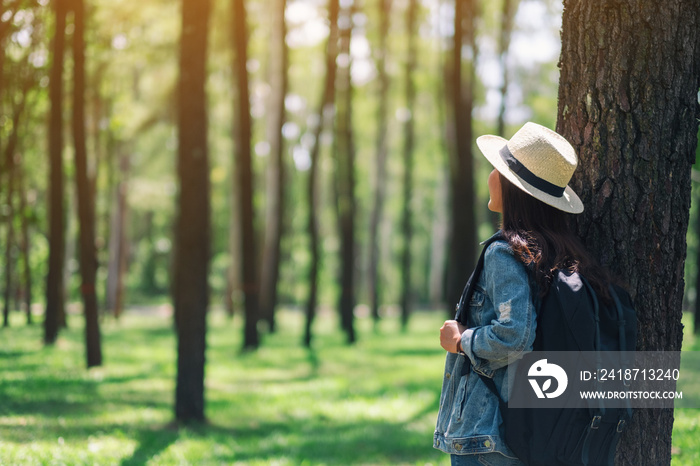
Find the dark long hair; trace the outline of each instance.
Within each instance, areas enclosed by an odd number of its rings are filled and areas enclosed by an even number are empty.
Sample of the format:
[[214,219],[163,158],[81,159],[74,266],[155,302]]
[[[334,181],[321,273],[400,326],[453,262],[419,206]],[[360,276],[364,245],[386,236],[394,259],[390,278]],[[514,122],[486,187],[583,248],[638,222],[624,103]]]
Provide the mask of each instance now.
[[569,222],[569,214],[546,204],[521,190],[499,173],[502,192],[502,230],[507,241],[517,257],[527,266],[534,269],[536,282],[540,290],[540,297],[547,294],[556,269],[579,273],[587,279],[599,297],[606,301],[611,298],[606,286],[613,278],[585,249],[581,242],[571,229]]

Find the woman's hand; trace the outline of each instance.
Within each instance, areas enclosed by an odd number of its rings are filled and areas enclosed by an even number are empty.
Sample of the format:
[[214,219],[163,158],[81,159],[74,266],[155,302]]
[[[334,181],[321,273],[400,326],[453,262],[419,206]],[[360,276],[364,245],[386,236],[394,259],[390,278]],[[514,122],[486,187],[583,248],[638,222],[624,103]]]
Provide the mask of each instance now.
[[440,345],[447,351],[453,353],[458,353],[461,349],[458,345],[460,342],[462,334],[467,328],[455,320],[447,320],[440,329]]

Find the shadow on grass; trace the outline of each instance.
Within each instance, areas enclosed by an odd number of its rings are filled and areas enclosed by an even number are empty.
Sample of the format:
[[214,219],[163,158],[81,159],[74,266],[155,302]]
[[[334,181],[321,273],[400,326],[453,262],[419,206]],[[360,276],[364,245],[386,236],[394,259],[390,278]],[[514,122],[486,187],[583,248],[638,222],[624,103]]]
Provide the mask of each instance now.
[[441,355],[445,353],[441,348],[399,348],[391,349],[392,348],[384,350],[386,356],[401,357],[408,357],[412,358],[419,357],[428,357],[432,358],[437,355]]
[[28,351],[20,351],[10,350],[0,349],[0,359],[15,359],[26,355]]
[[124,385],[130,382],[143,380],[143,375],[120,376],[99,380],[79,378],[60,378],[60,371],[54,374],[30,377],[14,380],[0,380],[0,414],[8,419],[25,419],[18,422],[31,422],[33,427],[26,429],[11,428],[12,423],[0,427],[2,440],[20,443],[32,442],[37,439],[37,433],[42,437],[59,435],[67,439],[83,438],[91,434],[98,424],[100,430],[110,429],[121,430],[128,426],[121,424],[106,424],[102,421],[108,413],[134,412],[145,409],[160,411],[170,411],[169,394],[151,387],[147,391],[135,389],[127,389]]
[[140,429],[134,436],[138,442],[138,446],[131,457],[123,459],[120,464],[122,466],[138,466],[146,464],[155,456],[164,451],[179,438],[178,428],[174,425],[170,425],[159,429]]
[[[440,393],[436,391],[433,396],[426,397],[424,387],[415,386],[422,389],[409,416],[393,415],[388,417],[373,418],[362,413],[351,414],[349,419],[331,412],[315,410],[311,405],[306,411],[301,407],[293,412],[284,410],[277,413],[276,419],[271,419],[267,413],[260,416],[266,419],[255,418],[249,414],[231,420],[231,425],[219,415],[216,422],[188,428],[191,433],[214,444],[224,446],[213,459],[224,464],[230,464],[234,462],[272,464],[276,462],[295,464],[400,464],[436,463],[441,456],[439,452],[432,449],[432,429],[426,429],[426,420],[430,425],[433,417],[437,415]],[[391,400],[385,388],[380,388],[377,393],[364,390],[363,397]],[[325,394],[318,397],[327,401],[334,399],[341,405],[348,393],[339,392],[331,396]],[[222,412],[230,401],[208,402],[211,412]]]
[[215,460],[224,464],[258,462],[269,464],[282,460],[295,464],[403,464],[440,457],[440,453],[432,450],[432,438],[421,431],[410,429],[410,423],[401,423],[378,420],[365,420],[345,423],[331,422],[321,419],[302,422],[273,422],[254,424],[246,428],[230,428],[208,424],[191,431],[215,444],[232,445],[228,452],[216,455]]

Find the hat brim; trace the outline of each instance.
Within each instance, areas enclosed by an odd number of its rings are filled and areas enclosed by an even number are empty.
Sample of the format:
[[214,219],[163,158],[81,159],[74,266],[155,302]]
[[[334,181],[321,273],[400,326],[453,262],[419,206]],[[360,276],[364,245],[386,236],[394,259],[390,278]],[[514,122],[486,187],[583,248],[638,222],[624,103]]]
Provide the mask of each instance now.
[[533,186],[521,178],[510,169],[501,156],[499,152],[509,141],[501,137],[493,135],[484,135],[477,138],[476,143],[482,153],[485,157],[493,166],[497,170],[513,184],[525,192],[548,205],[568,213],[577,214],[582,213],[584,209],[583,203],[574,191],[567,185],[563,194],[561,197],[553,196]]

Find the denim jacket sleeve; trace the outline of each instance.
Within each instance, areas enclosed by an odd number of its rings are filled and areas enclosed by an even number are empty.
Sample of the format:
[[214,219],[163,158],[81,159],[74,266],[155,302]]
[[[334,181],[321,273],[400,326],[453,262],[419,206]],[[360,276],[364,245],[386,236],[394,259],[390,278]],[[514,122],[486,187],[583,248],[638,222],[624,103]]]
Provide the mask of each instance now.
[[476,327],[467,329],[462,335],[461,344],[464,352],[471,362],[475,370],[491,377],[495,370],[507,365],[510,358],[519,358],[521,354],[531,350],[535,337],[536,315],[531,297],[528,277],[525,265],[517,259],[507,243],[497,240],[489,246],[485,254],[482,281],[485,293],[491,301],[496,317],[489,322],[477,323]]

